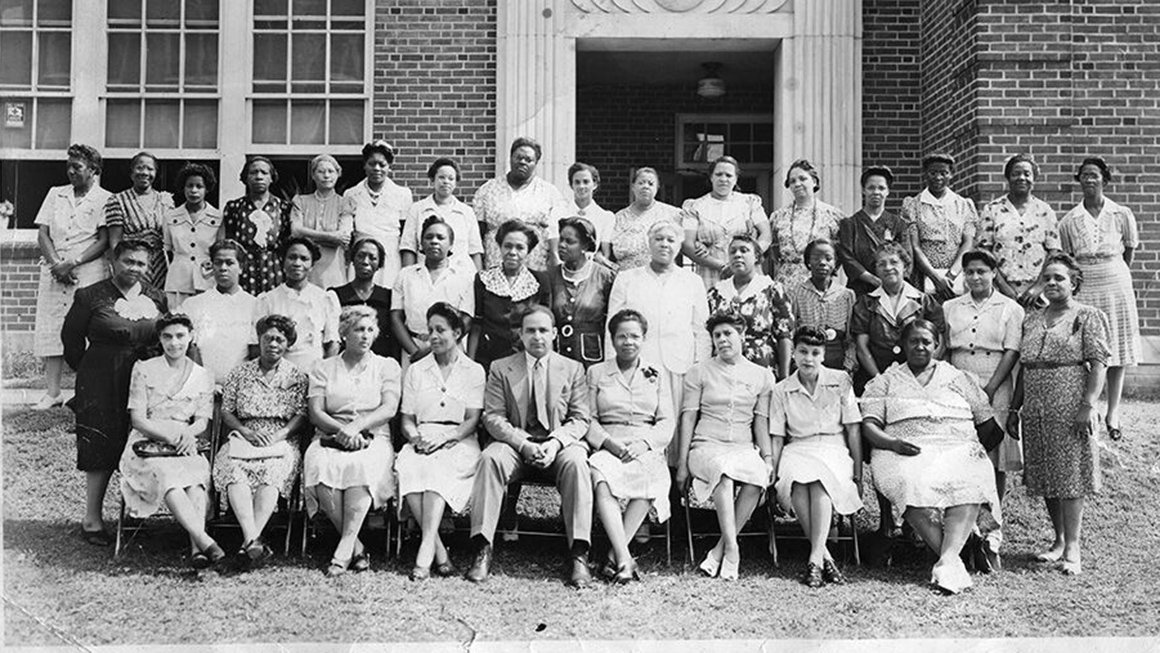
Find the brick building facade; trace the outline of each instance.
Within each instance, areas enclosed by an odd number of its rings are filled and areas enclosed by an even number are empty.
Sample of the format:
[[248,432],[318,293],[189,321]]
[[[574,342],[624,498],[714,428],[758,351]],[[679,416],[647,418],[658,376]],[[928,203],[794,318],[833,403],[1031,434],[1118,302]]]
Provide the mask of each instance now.
[[[831,29],[850,30],[860,56],[860,69],[859,124],[847,127],[859,137],[860,162],[889,164],[898,175],[889,205],[921,189],[917,162],[926,150],[948,150],[959,159],[955,188],[981,204],[1003,191],[1002,160],[1017,152],[1029,152],[1043,168],[1034,191],[1062,214],[1081,198],[1071,173],[1087,153],[1105,155],[1118,175],[1108,194],[1137,212],[1143,243],[1133,268],[1150,361],[1160,339],[1160,229],[1154,217],[1160,209],[1160,179],[1148,174],[1160,161],[1160,4],[1146,0],[1063,0],[1013,3],[998,0],[806,0],[742,1],[782,19],[808,11],[841,11],[860,6],[860,15]],[[578,78],[576,70],[533,57],[520,68],[504,67],[522,20],[505,0],[383,0],[361,4],[368,29],[365,90],[350,94],[346,107],[366,101],[362,140],[383,136],[401,150],[392,175],[420,197],[426,193],[426,164],[438,155],[452,155],[462,163],[460,194],[465,200],[504,164],[503,141],[512,130],[540,124],[511,88],[532,86],[531,93],[561,94],[574,126],[570,143],[558,148],[601,167],[606,182],[597,199],[613,210],[627,203],[625,172],[634,165],[653,165],[666,174],[681,176],[678,115],[708,112],[782,116],[787,110],[778,98],[819,82],[802,77],[841,75],[841,64],[819,68],[801,54],[780,72],[748,79],[728,78],[730,92],[713,104],[695,96],[696,80],[656,85]],[[247,153],[287,156],[287,165],[299,165],[312,152],[333,151],[348,158],[357,154],[357,144],[294,144],[294,122],[283,145],[261,145],[245,126],[256,107],[278,102],[256,92],[236,93],[252,76],[233,77],[230,57],[221,56],[218,146],[211,148],[154,148],[163,159],[199,158],[220,161],[224,179],[219,202],[241,193],[233,172]],[[27,348],[32,325],[37,255],[31,229],[9,229],[0,247],[0,313],[6,350]],[[277,6],[279,2],[257,0],[253,3],[221,3],[220,51],[253,53],[246,29],[229,28],[231,13],[257,29],[274,29],[255,21],[255,7]],[[0,150],[3,193],[13,192],[13,165],[34,166],[64,159],[61,144],[38,148],[31,136],[26,147],[7,139]],[[764,187],[770,209],[787,201],[780,184],[784,162],[793,159],[797,124],[779,125]],[[586,0],[531,0],[547,25],[570,12],[571,29],[592,37],[599,18]],[[82,94],[92,65],[82,55],[102,50],[78,36],[103,21],[74,12],[72,95]],[[79,102],[73,109],[69,141],[86,141],[85,133],[105,134],[109,115],[88,115]],[[57,96],[34,89],[23,95],[0,84],[0,102],[27,95],[46,106]],[[785,46],[751,33],[745,36],[775,57],[785,56]],[[34,214],[40,198],[19,195],[18,214]],[[822,196],[852,213],[857,200],[853,192],[837,197]],[[327,0],[332,11],[360,11],[359,1]],[[692,1],[648,0],[658,7],[685,9],[700,4]],[[107,157],[124,160],[135,148],[108,148]],[[546,176],[559,184],[561,161],[553,163]],[[727,17],[712,17],[702,23],[714,30]],[[551,129],[536,135],[552,150]],[[621,50],[629,36],[613,33]],[[52,183],[65,183],[62,166]],[[821,153],[803,153],[827,165]],[[291,87],[288,102],[301,99]]]

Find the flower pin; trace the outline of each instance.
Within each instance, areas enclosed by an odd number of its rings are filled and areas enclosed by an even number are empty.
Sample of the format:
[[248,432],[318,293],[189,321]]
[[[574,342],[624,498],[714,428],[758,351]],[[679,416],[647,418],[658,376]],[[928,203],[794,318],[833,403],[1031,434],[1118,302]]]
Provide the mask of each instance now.
[[644,377],[648,382],[656,384],[659,373],[657,369],[650,366],[646,366],[642,371]]

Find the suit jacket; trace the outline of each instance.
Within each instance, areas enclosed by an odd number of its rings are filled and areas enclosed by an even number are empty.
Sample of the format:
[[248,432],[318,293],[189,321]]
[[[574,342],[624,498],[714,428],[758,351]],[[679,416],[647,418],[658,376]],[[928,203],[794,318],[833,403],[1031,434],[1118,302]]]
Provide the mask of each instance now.
[[[485,390],[483,422],[487,430],[495,440],[506,443],[518,451],[530,437],[523,428],[529,407],[529,397],[527,359],[524,351],[492,362]],[[549,437],[558,440],[564,446],[578,442],[587,432],[589,425],[589,400],[584,366],[555,352],[550,352],[546,358],[546,401]]]

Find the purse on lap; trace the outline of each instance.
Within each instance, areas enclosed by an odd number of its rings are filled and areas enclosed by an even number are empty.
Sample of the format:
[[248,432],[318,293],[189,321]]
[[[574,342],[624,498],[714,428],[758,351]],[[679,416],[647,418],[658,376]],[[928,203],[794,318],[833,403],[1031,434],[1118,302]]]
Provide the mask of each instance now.
[[291,454],[292,450],[289,441],[283,440],[264,447],[253,445],[236,431],[230,431],[229,436],[229,454],[231,458],[243,460],[254,460],[283,457]]
[[176,457],[181,455],[174,446],[167,444],[151,440],[138,440],[132,444],[133,451],[139,458],[170,457]]

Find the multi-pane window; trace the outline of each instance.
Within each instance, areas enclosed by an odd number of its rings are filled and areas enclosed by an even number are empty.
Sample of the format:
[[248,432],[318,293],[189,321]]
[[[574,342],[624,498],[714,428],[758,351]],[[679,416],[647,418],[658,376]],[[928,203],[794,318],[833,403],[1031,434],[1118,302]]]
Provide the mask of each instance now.
[[367,31],[366,0],[254,0],[252,92],[251,105],[253,143],[261,145],[353,145],[363,143],[368,96],[366,37]]
[[725,154],[733,156],[742,164],[770,164],[773,160],[773,122],[770,116],[734,115],[680,115],[679,140],[680,162],[682,166],[698,167]]
[[0,107],[3,111],[3,122],[0,126],[0,148],[39,149],[62,149],[68,146],[71,120],[72,0],[0,0]]
[[106,146],[116,148],[154,148],[213,149],[217,147],[219,74],[219,0],[108,0],[108,40],[106,122]]

